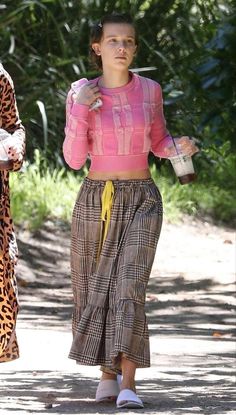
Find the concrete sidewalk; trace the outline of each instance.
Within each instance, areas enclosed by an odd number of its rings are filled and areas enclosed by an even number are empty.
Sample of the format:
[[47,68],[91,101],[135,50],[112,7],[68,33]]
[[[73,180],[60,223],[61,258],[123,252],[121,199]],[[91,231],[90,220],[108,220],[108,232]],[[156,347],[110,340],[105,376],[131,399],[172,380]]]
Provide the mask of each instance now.
[[[151,368],[137,370],[137,390],[145,405],[144,410],[137,410],[141,413],[169,415],[206,414],[223,415],[236,413],[235,366],[235,325],[234,272],[235,250],[233,233],[225,233],[225,230],[213,229],[209,234],[209,227],[205,232],[203,227],[196,235],[196,227],[165,225],[153,269],[147,297],[147,313],[149,322],[152,364]],[[44,280],[45,269],[42,267],[40,278],[26,283],[20,288],[21,308],[17,325],[17,330],[21,353],[21,359],[0,365],[0,414],[100,414],[120,413],[113,404],[95,404],[94,397],[100,373],[98,367],[79,366],[67,358],[71,342],[70,320],[71,310],[71,297],[69,281],[60,269],[60,262],[58,258],[55,274]],[[63,262],[68,259],[64,253]],[[184,260],[179,260],[184,252]],[[129,410],[130,414],[138,411]],[[44,248],[38,245],[37,249]],[[66,250],[67,257],[70,251]]]

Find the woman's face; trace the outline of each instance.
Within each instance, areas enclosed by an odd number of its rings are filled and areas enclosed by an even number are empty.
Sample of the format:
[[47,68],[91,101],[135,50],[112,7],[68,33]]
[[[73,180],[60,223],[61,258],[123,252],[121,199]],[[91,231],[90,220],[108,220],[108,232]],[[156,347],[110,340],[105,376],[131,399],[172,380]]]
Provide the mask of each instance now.
[[111,69],[122,70],[122,71],[128,68],[132,62],[137,46],[135,40],[135,31],[133,26],[127,23],[106,23],[103,27],[103,35],[101,41],[98,43],[93,43],[92,47],[96,54],[101,56],[103,67],[103,69],[107,68]]

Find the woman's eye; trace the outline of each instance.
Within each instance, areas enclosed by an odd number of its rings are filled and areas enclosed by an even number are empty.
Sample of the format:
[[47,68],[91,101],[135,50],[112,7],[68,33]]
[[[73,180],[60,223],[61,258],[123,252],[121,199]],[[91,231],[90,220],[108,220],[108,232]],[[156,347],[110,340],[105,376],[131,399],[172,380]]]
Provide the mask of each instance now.
[[135,43],[133,39],[129,39],[131,40],[128,40],[128,44],[129,46],[133,46],[134,48],[135,44]]

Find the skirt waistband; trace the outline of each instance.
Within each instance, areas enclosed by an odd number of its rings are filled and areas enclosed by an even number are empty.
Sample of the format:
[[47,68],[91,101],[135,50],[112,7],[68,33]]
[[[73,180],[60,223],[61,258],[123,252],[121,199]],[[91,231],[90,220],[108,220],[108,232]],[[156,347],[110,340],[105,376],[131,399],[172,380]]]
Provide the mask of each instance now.
[[125,179],[119,180],[121,179],[111,180],[96,180],[90,179],[86,177],[83,182],[84,185],[88,187],[99,187],[97,186],[105,187],[106,183],[108,182],[112,182],[114,187],[114,188],[134,186],[145,186],[149,185],[154,184],[154,182],[152,178],[144,179]]

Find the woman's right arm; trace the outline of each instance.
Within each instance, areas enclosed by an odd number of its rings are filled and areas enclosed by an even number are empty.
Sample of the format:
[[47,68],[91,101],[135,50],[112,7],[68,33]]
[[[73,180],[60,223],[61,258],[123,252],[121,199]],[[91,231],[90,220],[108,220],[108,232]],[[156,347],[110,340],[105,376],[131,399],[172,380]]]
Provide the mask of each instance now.
[[66,104],[66,115],[65,138],[63,145],[63,152],[65,160],[70,167],[77,170],[81,168],[85,163],[87,158],[88,152],[88,117],[90,109],[90,105],[94,103],[95,100],[101,96],[99,89],[93,81],[88,81],[84,78],[74,84],[72,89],[68,93]]
[[88,139],[87,135],[88,129],[88,121],[89,107],[88,105],[80,104],[74,101],[74,96],[75,92],[71,89],[67,95],[66,106],[66,118],[65,133],[65,137],[63,145],[63,154],[66,162],[72,169],[79,170],[85,163],[87,158],[88,152]]

